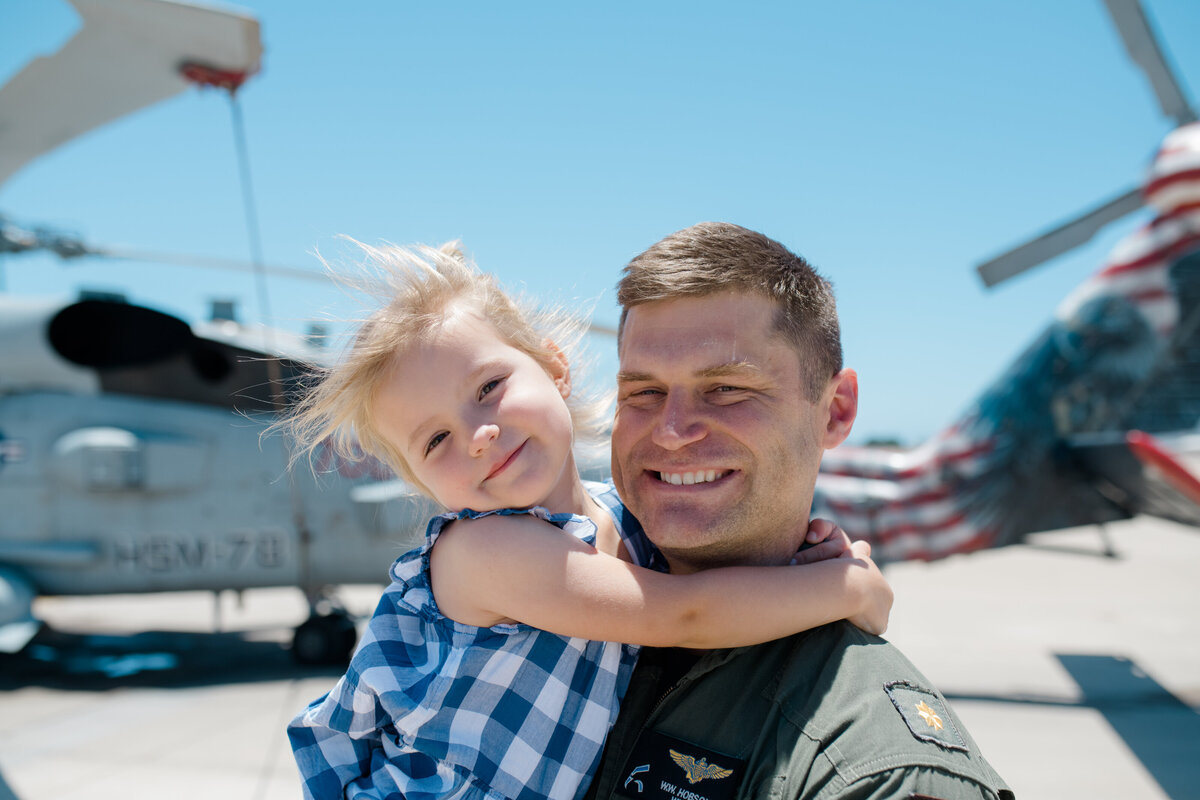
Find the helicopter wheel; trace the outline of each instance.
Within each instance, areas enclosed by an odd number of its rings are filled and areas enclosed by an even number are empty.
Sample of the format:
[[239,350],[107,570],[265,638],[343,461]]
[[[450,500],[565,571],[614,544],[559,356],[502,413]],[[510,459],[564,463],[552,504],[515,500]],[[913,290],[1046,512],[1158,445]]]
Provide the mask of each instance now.
[[357,631],[353,620],[343,612],[335,612],[324,615],[314,615],[295,629],[291,650],[293,659],[298,663],[304,665],[343,665],[348,663],[357,639]]

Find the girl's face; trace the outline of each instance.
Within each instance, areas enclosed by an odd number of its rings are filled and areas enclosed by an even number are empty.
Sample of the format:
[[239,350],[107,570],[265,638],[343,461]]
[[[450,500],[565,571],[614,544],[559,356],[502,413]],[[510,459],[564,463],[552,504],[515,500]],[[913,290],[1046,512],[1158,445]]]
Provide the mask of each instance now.
[[446,508],[453,510],[468,508],[479,511],[544,505],[554,511],[570,494],[576,475],[571,449],[572,425],[565,399],[571,389],[566,361],[558,351],[551,374],[529,355],[503,341],[492,326],[467,308],[451,308],[444,322],[427,339],[395,355],[374,402],[380,431],[404,456],[416,476]]

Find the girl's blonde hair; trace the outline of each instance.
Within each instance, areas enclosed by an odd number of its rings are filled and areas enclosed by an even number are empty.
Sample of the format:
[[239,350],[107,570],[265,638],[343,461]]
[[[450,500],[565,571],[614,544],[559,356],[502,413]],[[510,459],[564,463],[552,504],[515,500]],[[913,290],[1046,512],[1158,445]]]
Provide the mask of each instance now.
[[[394,356],[437,330],[450,306],[472,308],[493,326],[502,340],[533,358],[550,374],[555,358],[548,339],[566,355],[570,365],[588,327],[588,321],[559,309],[541,308],[506,294],[491,275],[481,272],[454,241],[436,248],[423,245],[400,247],[392,245],[371,246],[348,238],[367,256],[365,266],[376,274],[370,285],[360,287],[371,296],[391,298],[362,322],[342,358],[331,368],[314,368],[307,383],[311,388],[274,427],[284,428],[295,441],[291,463],[306,457],[311,465],[316,449],[327,440],[338,457],[353,462],[369,454],[386,463],[401,477],[428,496],[429,492],[416,478],[402,454],[380,432],[375,416],[375,399]],[[579,392],[580,382],[572,379],[572,393],[567,401],[577,442],[598,440],[607,426],[608,399]]]

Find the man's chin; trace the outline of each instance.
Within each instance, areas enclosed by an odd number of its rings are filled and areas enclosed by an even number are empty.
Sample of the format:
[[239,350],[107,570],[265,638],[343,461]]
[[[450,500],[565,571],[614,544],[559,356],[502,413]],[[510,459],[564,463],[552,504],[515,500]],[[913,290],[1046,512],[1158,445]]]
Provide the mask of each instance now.
[[699,554],[712,549],[718,545],[728,545],[730,540],[721,534],[729,532],[726,521],[718,517],[698,515],[660,514],[651,516],[646,520],[639,517],[647,536],[665,555],[674,554],[678,557],[685,557],[691,552]]

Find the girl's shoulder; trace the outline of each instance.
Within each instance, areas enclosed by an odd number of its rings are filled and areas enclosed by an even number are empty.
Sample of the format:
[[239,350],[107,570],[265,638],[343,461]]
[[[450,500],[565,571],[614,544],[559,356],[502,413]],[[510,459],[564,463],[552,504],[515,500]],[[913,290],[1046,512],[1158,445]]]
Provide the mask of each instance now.
[[555,514],[540,506],[521,509],[500,509],[483,512],[466,509],[453,515],[439,526],[437,531],[426,539],[431,548],[436,539],[452,527],[456,532],[470,531],[471,537],[500,532],[526,529],[544,530],[544,526],[550,525],[589,544],[595,544],[596,530],[595,523],[587,517],[569,513]]
[[552,525],[586,543],[594,546],[597,532],[594,522],[586,517],[572,514],[552,514],[542,506],[521,509],[500,509],[481,512],[470,509],[454,512],[446,512],[432,518],[427,525],[423,543],[399,557],[391,566],[390,577],[394,583],[409,584],[415,580],[424,580],[428,574],[430,555],[435,544],[452,528],[461,532],[453,538],[474,539],[533,526]]

